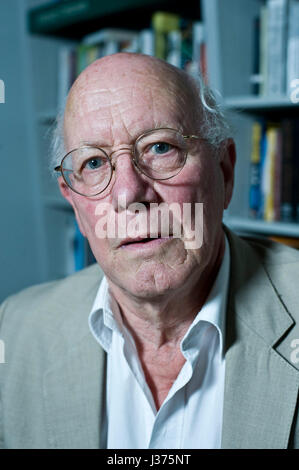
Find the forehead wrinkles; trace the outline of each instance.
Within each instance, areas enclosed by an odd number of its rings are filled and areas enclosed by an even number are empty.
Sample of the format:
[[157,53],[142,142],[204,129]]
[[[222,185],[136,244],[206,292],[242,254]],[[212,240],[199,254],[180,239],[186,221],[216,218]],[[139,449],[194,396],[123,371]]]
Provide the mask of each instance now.
[[[129,74],[123,73],[117,81],[113,75],[108,82],[107,77],[101,78],[99,74],[87,77],[76,83],[70,93],[66,109],[66,117],[76,121],[89,121],[88,127],[95,128],[97,124],[101,126],[100,122],[106,127],[105,131],[113,138],[113,129],[122,128],[127,134],[132,135],[141,120],[141,125],[145,119],[152,122],[149,126],[156,127],[169,124],[164,120],[167,113],[171,120],[177,123],[177,127],[189,129],[192,124],[192,114],[191,110],[195,102],[191,98],[187,83],[175,72],[164,73],[149,71],[147,75],[130,70]],[[84,127],[87,123],[81,122]],[[111,128],[109,132],[107,127]]]

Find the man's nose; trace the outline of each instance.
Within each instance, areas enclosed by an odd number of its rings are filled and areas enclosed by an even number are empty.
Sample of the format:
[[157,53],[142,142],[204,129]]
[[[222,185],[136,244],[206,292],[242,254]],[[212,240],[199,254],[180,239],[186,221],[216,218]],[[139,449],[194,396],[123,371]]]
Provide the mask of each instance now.
[[115,173],[114,178],[115,178],[112,190],[113,204],[114,209],[127,209],[130,204],[138,202],[146,203],[157,202],[158,198],[153,187],[152,181],[141,173],[136,167],[133,160],[133,157],[130,150],[124,150],[114,159],[114,163]]

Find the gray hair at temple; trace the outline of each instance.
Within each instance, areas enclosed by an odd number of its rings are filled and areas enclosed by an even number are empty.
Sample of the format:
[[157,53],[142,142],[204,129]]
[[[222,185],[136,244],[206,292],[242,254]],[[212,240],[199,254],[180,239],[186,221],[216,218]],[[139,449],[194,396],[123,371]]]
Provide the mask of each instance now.
[[[214,148],[216,152],[221,143],[232,136],[232,130],[225,118],[223,112],[219,103],[217,103],[215,96],[210,87],[206,85],[200,75],[195,76],[185,73],[185,78],[188,83],[187,84],[195,90],[201,104],[200,125],[199,134],[209,142]],[[66,152],[64,144],[64,131],[63,127],[64,123],[64,109],[58,113],[58,115],[52,129],[50,166],[51,171],[57,175],[53,170],[56,166],[60,165],[62,159]]]

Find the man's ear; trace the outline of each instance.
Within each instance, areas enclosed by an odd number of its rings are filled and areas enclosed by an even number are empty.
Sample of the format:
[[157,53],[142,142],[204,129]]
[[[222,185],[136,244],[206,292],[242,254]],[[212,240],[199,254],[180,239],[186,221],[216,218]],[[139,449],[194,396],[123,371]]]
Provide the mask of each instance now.
[[72,207],[73,208],[77,223],[79,227],[80,231],[85,238],[86,234],[82,223],[76,206],[73,199],[71,190],[67,185],[64,180],[62,176],[61,175],[58,179],[58,183],[60,191],[62,195],[69,203]]
[[227,209],[231,200],[233,192],[234,180],[234,171],[236,160],[236,150],[235,143],[233,139],[229,138],[222,142],[222,146],[220,154],[221,154],[220,162],[220,166],[222,170],[224,181],[225,198],[224,199],[224,209]]
[[73,208],[75,211],[73,200],[71,195],[71,191],[70,189],[65,182],[62,176],[59,176],[58,181],[59,188],[62,195],[69,203]]

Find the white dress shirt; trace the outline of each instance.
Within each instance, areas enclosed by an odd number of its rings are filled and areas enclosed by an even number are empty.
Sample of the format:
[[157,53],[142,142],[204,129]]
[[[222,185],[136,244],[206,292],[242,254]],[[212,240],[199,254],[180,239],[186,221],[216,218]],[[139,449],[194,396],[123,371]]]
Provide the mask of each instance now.
[[225,238],[225,251],[223,260],[214,284],[204,305],[197,315],[180,343],[181,351],[186,361],[158,412],[147,383],[138,356],[133,337],[123,323],[117,303],[110,294],[106,278],[102,280],[89,317],[89,326],[93,335],[108,354],[107,375],[107,448],[116,449],[136,449],[145,448],[186,449],[197,448],[216,449],[221,447],[222,422],[225,368],[225,360],[223,356],[223,341],[225,334],[225,319],[230,263],[229,245]]

